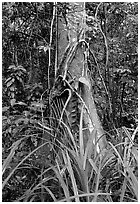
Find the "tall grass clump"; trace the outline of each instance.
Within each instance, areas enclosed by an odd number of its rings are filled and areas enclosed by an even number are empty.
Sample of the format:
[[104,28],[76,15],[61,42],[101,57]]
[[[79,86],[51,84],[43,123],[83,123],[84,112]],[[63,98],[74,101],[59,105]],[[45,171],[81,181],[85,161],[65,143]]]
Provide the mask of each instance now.
[[[71,202],[79,202],[83,201],[88,202],[132,202],[138,200],[138,172],[137,168],[138,164],[138,152],[137,145],[134,140],[137,136],[137,129],[132,132],[125,127],[116,129],[110,133],[106,133],[111,138],[107,143],[106,148],[99,151],[97,147],[98,145],[97,133],[96,128],[91,132],[88,139],[85,142],[85,129],[83,126],[83,110],[82,108],[80,119],[78,137],[75,136],[68,125],[63,121],[60,122],[58,118],[57,123],[61,128],[43,125],[41,127],[43,133],[50,136],[42,139],[40,144],[26,155],[23,155],[22,159],[12,166],[12,162],[16,159],[19,146],[26,140],[28,139],[29,135],[24,137],[13,144],[7,157],[3,162],[3,188],[7,190],[12,187],[14,180],[19,186],[21,182],[26,184],[29,177],[29,172],[34,173],[34,177],[22,192],[18,189],[20,193],[13,201],[28,202],[33,202],[38,201],[42,202],[49,201],[57,201],[62,202],[66,201]],[[46,153],[48,154],[43,159],[43,165],[41,166],[37,159],[38,153],[44,147]],[[52,132],[59,133],[54,135]],[[53,117],[52,120],[56,120]]]

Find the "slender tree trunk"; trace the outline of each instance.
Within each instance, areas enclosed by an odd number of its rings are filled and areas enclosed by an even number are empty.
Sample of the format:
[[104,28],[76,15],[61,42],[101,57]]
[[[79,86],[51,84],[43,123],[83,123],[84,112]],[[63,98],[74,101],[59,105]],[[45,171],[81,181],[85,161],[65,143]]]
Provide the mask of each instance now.
[[[99,147],[101,151],[104,147],[105,149],[106,141],[104,134],[104,131],[99,119],[93,97],[92,92],[90,85],[90,79],[87,73],[88,66],[87,65],[86,57],[88,54],[88,45],[85,41],[85,35],[87,27],[85,20],[85,13],[84,2],[79,2],[75,3],[73,2],[69,2],[71,8],[70,11],[66,14],[65,18],[58,18],[58,61],[59,67],[58,74],[62,75],[64,81],[67,75],[68,80],[68,74],[70,74],[73,81],[72,87],[77,91],[77,93],[83,102],[85,111],[84,112],[83,122],[85,126],[92,131],[87,131],[85,135],[85,143],[89,136],[94,128],[97,130],[97,134],[99,141]],[[76,101],[75,95],[73,94],[67,106],[67,110],[70,114],[69,115],[69,121],[72,121],[72,106],[74,96]]]
[[[48,133],[44,130],[42,137],[43,142],[52,140],[53,144],[56,144],[56,150],[52,149],[51,144],[46,144],[36,152],[37,157],[36,162],[43,166],[46,159],[51,156],[52,163],[55,159],[57,148],[57,140],[59,140],[59,134],[61,131],[60,137],[62,137],[64,129],[60,127],[59,131],[57,131],[62,120],[67,125],[69,125],[72,133],[75,137],[76,140],[79,135],[80,121],[82,109],[83,111],[83,127],[84,147],[86,146],[86,142],[96,128],[97,138],[93,138],[94,142],[99,139],[98,144],[98,150],[102,150],[106,147],[106,142],[103,129],[99,119],[94,101],[90,84],[91,84],[90,79],[87,73],[88,66],[87,64],[86,57],[88,54],[88,46],[85,40],[85,36],[86,28],[85,18],[84,3],[82,2],[74,3],[69,3],[71,8],[70,12],[66,14],[65,18],[58,15],[57,23],[58,32],[57,47],[57,54],[58,60],[54,60],[57,62],[58,66],[56,74],[56,78],[54,88],[51,87],[50,100],[50,113],[43,117],[50,117],[50,124],[53,130]],[[64,113],[63,115],[64,106],[66,108],[67,116],[66,118]]]

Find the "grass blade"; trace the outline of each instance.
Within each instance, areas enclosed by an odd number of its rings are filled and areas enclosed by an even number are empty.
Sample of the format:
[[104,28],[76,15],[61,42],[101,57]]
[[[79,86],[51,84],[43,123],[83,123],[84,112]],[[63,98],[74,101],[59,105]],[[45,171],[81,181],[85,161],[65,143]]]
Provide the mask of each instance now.
[[124,202],[123,201],[125,194],[126,187],[127,181],[126,183],[126,178],[124,178],[123,184],[121,189],[120,202]]
[[93,151],[93,149],[95,145],[94,146],[93,141],[97,133],[96,129],[94,129],[92,133],[91,133],[86,146],[85,151],[83,164],[83,168],[85,171],[87,158],[89,158],[90,160],[91,156],[91,155]]
[[58,170],[54,167],[51,168],[54,170],[54,171],[57,177],[58,178],[61,185],[66,198],[67,203],[68,202],[71,202],[69,192],[69,190],[64,181],[61,175]]
[[75,178],[73,170],[71,164],[70,158],[68,153],[66,150],[66,153],[68,165],[67,169],[68,169],[71,179],[74,193],[75,197],[76,195],[75,200],[76,202],[80,202],[79,199],[79,197],[77,197],[78,193],[78,190]]
[[2,173],[4,173],[7,168],[8,168],[11,161],[15,153],[15,151],[18,147],[18,146],[21,142],[22,139],[19,140],[13,143],[12,147],[10,148],[12,148],[9,155],[8,156],[4,161],[3,165],[2,166]]
[[84,153],[84,149],[83,136],[83,116],[84,106],[83,104],[81,111],[80,119],[79,132],[79,141],[80,151],[80,155],[83,162]]
[[[107,196],[112,194],[108,193],[103,193],[100,192],[96,193],[86,193],[80,194],[76,196],[71,196],[70,199],[79,198],[81,197],[85,197],[90,196],[88,197],[92,196],[96,196],[94,195],[99,196],[100,195]],[[63,200],[59,200],[59,202],[64,202],[67,200],[65,199],[61,199]]]

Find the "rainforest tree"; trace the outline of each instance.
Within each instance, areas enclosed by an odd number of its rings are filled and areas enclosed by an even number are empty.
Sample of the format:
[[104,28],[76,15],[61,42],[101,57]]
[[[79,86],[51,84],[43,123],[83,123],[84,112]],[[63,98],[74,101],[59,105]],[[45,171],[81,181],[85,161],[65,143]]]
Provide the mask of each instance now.
[[19,201],[23,202],[42,201],[89,201],[110,202],[137,201],[138,194],[137,179],[137,142],[137,106],[138,44],[138,9],[137,3],[115,2],[104,3],[94,2],[57,2],[6,2],[2,4],[3,19],[2,58],[3,102],[3,188],[3,201]]

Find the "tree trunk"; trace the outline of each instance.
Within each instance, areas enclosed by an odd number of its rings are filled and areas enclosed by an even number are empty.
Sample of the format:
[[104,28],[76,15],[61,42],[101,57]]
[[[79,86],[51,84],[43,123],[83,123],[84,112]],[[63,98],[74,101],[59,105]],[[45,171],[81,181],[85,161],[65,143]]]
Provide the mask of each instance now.
[[[82,112],[80,108],[75,106],[76,100],[80,100],[83,105],[84,103],[84,112],[83,121],[84,127],[88,129],[85,134],[84,139],[86,143],[90,133],[91,135],[94,128],[95,128],[97,132],[97,136],[96,140],[99,139],[98,144],[100,150],[104,149],[106,145],[106,141],[103,129],[99,119],[93,97],[92,92],[90,85],[91,84],[90,79],[87,72],[88,68],[86,59],[88,54],[88,45],[85,40],[85,35],[87,28],[85,20],[85,11],[84,2],[79,2],[75,3],[70,1],[70,11],[66,14],[65,18],[58,17],[58,61],[59,67],[57,76],[62,75],[63,79],[68,81],[72,80],[72,85],[73,91],[70,99],[66,109],[69,114],[68,120],[70,121],[70,125],[74,133],[77,129],[76,126],[79,122],[77,114],[77,110],[79,109],[79,113]],[[78,107],[78,101],[77,104]]]

